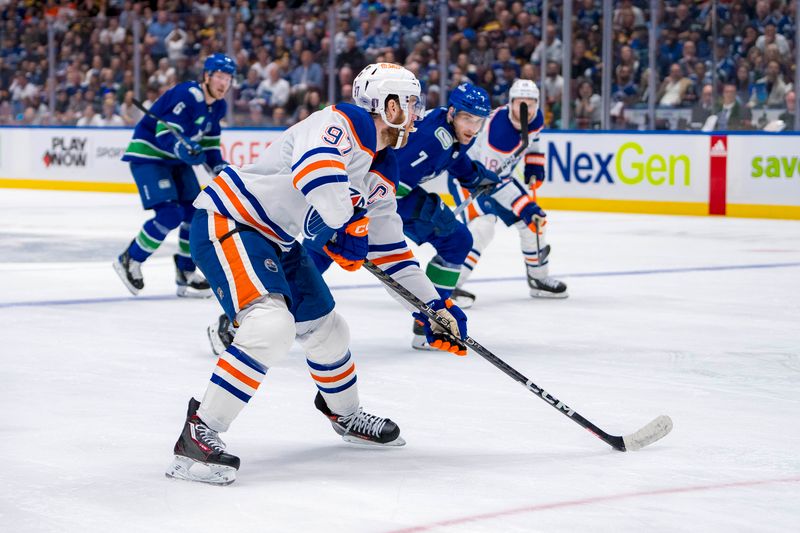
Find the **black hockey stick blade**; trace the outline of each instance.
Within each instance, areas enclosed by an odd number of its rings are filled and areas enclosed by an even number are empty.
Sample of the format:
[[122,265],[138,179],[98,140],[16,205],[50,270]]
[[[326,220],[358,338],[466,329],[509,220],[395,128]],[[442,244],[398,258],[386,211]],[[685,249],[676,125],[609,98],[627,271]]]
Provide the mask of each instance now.
[[[608,434],[561,401],[534,383],[472,338],[468,336],[463,342],[468,347],[554,408],[595,435],[613,448],[620,451],[636,451],[659,440],[668,434],[674,425],[668,416],[664,415],[658,417],[637,431],[626,436],[616,436]],[[368,260],[364,262],[364,267],[411,305],[443,327],[449,330],[449,321],[436,313],[433,309],[417,297],[402,285],[372,262]]]

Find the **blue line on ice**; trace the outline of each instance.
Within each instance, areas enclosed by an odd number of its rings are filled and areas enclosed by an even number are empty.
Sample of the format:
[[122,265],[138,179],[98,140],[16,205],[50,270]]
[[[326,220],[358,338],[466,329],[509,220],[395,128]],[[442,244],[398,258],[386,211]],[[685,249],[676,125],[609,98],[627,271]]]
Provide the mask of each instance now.
[[[796,267],[800,266],[800,262],[786,262],[780,263],[692,267],[622,271],[596,272],[565,274],[557,274],[559,278],[630,276],[644,275],[718,271]],[[59,300],[46,300],[15,302],[0,302],[0,309],[19,307],[33,307],[94,304],[128,301],[157,301],[178,299],[175,295],[162,295],[94,298]],[[337,285],[331,286],[331,290],[354,290],[378,288],[380,284],[376,279],[376,283],[351,285]],[[521,276],[501,277],[473,279],[469,283],[483,283],[517,281],[525,279]]]

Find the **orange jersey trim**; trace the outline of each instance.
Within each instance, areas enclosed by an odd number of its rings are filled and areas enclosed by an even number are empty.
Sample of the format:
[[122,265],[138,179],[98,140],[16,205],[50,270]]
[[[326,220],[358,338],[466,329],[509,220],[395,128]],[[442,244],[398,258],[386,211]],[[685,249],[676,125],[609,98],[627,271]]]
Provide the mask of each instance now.
[[396,188],[393,182],[387,178],[381,173],[374,169],[369,171],[369,172],[374,174],[376,175],[381,179],[388,185],[391,187],[392,191],[396,194]]
[[220,175],[216,177],[213,181],[221,189],[243,219],[247,221],[251,225],[261,230],[277,239],[278,241],[282,241],[275,232],[268,227],[257,222],[247,211],[239,199]]
[[335,105],[331,109],[342,116],[348,124],[353,137],[360,149],[368,154],[374,159],[375,153],[371,150],[364,146],[361,141],[352,122],[347,115],[343,112],[337,109]]

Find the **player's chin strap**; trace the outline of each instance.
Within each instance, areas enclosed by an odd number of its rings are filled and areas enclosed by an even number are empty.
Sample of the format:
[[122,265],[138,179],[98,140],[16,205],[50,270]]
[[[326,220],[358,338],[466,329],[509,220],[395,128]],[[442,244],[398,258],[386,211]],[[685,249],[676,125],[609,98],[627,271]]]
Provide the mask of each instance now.
[[[390,122],[385,114],[385,110],[381,110],[380,115],[384,123],[391,128],[400,130],[398,136],[397,140],[393,148],[398,149],[402,147],[407,132],[405,130],[406,123],[397,124]],[[409,115],[407,110],[403,110],[406,115],[406,122],[409,120]],[[413,133],[417,129],[412,126],[408,133]]]

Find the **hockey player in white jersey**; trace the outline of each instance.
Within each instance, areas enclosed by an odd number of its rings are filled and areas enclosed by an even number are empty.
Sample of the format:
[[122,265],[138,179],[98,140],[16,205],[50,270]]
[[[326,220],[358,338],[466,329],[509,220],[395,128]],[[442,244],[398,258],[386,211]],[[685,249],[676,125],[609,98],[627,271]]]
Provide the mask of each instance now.
[[397,167],[392,148],[403,146],[419,113],[420,84],[413,74],[396,64],[368,65],[353,82],[353,104],[329,106],[287,130],[263,152],[255,163],[244,168],[226,167],[197,198],[190,243],[191,252],[229,318],[238,324],[232,344],[221,354],[201,402],[191,399],[184,427],[174,448],[175,460],[166,472],[169,477],[218,484],[234,482],[240,458],[227,453],[220,438],[257,390],[268,369],[285,356],[296,338],[304,349],[310,374],[318,389],[314,403],[345,441],[365,444],[399,446],[404,444],[398,425],[389,419],[365,412],[360,405],[354,359],[349,349],[349,327],[334,310],[334,301],[324,279],[296,238],[332,235],[323,249],[342,268],[355,271],[369,258],[433,308],[451,324],[448,329],[429,323],[426,330],[432,344],[451,352],[465,353],[466,315],[448,300],[443,302],[405,244],[401,219],[397,214],[392,181]]
[[[539,106],[539,89],[532,80],[517,79],[509,90],[509,104],[496,108],[467,154],[504,179],[492,192],[475,197],[462,215],[473,235],[473,247],[463,265],[453,298],[463,307],[470,307],[476,297],[462,287],[476,266],[483,252],[493,238],[497,219],[518,230],[531,297],[564,298],[568,296],[566,284],[549,276],[549,259],[550,247],[545,241],[546,214],[536,204],[536,191],[545,180],[545,157],[539,145],[539,136],[544,124],[543,114]],[[522,104],[528,107],[528,147],[519,154],[515,153],[522,146],[520,112]],[[449,188],[458,204],[471,194],[455,180],[449,179]],[[517,177],[524,177],[525,187],[518,181]]]

